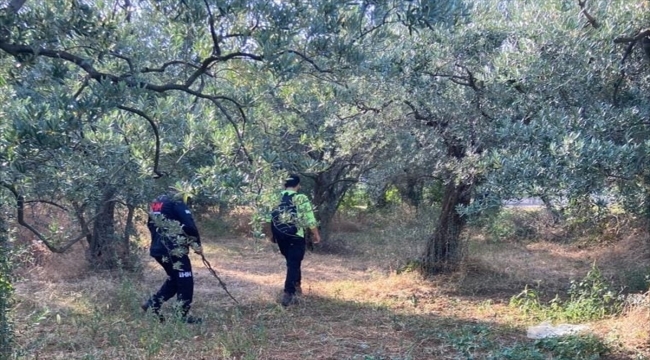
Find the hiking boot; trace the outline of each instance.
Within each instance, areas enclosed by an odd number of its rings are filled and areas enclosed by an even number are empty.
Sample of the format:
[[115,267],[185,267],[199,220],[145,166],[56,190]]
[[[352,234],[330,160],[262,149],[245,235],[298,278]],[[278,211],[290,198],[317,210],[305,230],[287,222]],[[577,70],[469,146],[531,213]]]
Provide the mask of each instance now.
[[201,318],[190,315],[189,315],[182,318],[181,321],[188,324],[200,324],[202,323],[202,319]]
[[[151,304],[149,300],[145,300],[140,306],[140,307],[145,313],[151,308]],[[163,323],[165,322],[165,319],[163,315],[161,314],[160,313],[159,309],[153,308],[152,311],[157,317],[160,322]]]
[[297,304],[297,300],[294,294],[290,294],[285,292],[282,299],[281,304],[282,306],[287,307],[287,306]]

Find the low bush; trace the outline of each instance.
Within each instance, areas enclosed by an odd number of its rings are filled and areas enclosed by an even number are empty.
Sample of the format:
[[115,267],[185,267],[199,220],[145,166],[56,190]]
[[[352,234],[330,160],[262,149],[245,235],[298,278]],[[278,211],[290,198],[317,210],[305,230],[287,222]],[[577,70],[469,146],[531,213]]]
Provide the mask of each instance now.
[[619,293],[615,292],[603,277],[601,272],[594,264],[592,268],[581,281],[572,281],[567,292],[568,300],[562,300],[558,295],[547,304],[542,303],[537,291],[527,287],[521,292],[511,298],[510,305],[519,308],[527,314],[540,319],[548,319],[564,321],[585,321],[596,320],[619,314],[623,308],[623,296]]

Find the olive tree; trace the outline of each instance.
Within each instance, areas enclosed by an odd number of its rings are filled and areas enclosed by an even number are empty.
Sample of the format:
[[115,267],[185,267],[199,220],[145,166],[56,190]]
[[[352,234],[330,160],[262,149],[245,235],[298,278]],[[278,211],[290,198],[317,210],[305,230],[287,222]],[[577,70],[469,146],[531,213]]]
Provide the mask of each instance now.
[[[386,40],[392,37],[392,26],[408,30],[446,21],[446,17],[459,12],[454,7],[425,2],[419,4],[389,1],[381,2],[343,4],[327,2],[284,5],[288,8],[296,7],[308,20],[294,41],[299,52],[286,59],[289,66],[262,72],[257,69],[246,77],[250,84],[247,88],[258,101],[251,113],[254,118],[248,140],[254,139],[254,153],[262,156],[257,164],[263,168],[300,173],[305,180],[305,190],[311,192],[320,223],[322,238],[327,239],[331,222],[345,194],[368,171],[381,165],[380,153],[386,152],[389,144],[382,123],[375,120],[389,105],[376,90],[376,76],[369,76],[377,71],[372,59],[386,47]],[[282,184],[278,177],[261,177],[272,184],[259,184],[258,188],[265,189],[263,200],[257,199],[263,212],[275,204],[268,190],[274,190]]]
[[[562,201],[564,208],[574,203],[587,202],[588,207],[596,206],[606,210],[606,202],[618,202],[631,214],[644,215],[648,206],[646,165],[648,132],[647,123],[649,107],[646,99],[648,74],[647,67],[649,58],[643,45],[648,34],[644,29],[647,22],[646,5],[622,2],[582,1],[577,4],[581,11],[579,15],[560,17],[565,25],[558,28],[551,39],[546,39],[536,46],[538,57],[528,57],[533,76],[519,76],[515,83],[527,101],[514,104],[515,108],[525,109],[526,124],[513,124],[502,132],[508,135],[509,147],[495,151],[488,167],[498,170],[491,173],[485,187],[487,191],[515,196],[538,196],[549,203]],[[572,10],[576,4],[552,4],[551,10],[561,14],[567,9]],[[513,52],[512,61],[520,62],[520,54]],[[540,38],[535,34],[528,34],[529,39]],[[532,17],[520,19],[523,23]]]
[[[293,81],[292,86],[300,86],[301,74],[345,88],[344,78],[362,59],[359,43],[389,23],[399,23],[407,27],[429,25],[440,13],[434,2],[405,3],[400,1],[341,3],[337,1],[293,2],[241,1],[222,2],[132,1],[87,2],[75,0],[42,1],[10,1],[0,12],[0,44],[4,73],[2,90],[10,105],[3,109],[2,188],[14,198],[19,223],[29,229],[52,251],[63,251],[84,238],[88,242],[90,260],[105,267],[116,267],[127,257],[134,210],[171,183],[183,182],[201,193],[220,191],[231,195],[254,183],[261,169],[274,170],[266,164],[256,144],[264,135],[263,102],[273,102],[277,95],[257,97],[269,84],[246,83],[245,77]],[[53,221],[40,228],[24,215],[26,207],[34,202],[69,215],[65,225]],[[322,195],[344,183],[322,171],[314,177]],[[352,166],[353,152],[320,167],[338,174]],[[345,187],[337,189],[334,196],[321,196],[326,215],[334,212],[338,199],[345,191]],[[124,226],[117,227],[117,218],[125,212]],[[288,150],[301,140],[288,138]],[[318,88],[316,79],[306,83]]]
[[[245,104],[228,95],[237,96],[232,84],[236,76],[226,63],[259,60],[261,56],[245,52],[247,33],[238,33],[248,13],[241,6],[226,10],[220,15],[233,21],[219,30],[214,25],[215,17],[210,6],[191,7],[173,2],[141,2],[136,4],[65,1],[41,3],[26,1],[12,3],[2,11],[0,42],[6,71],[3,77],[3,91],[10,104],[3,108],[2,186],[14,197],[18,222],[32,231],[52,251],[64,251],[80,239],[88,240],[90,260],[101,266],[114,267],[127,258],[134,210],[175,180],[194,176],[189,172],[202,166],[220,166],[209,151],[220,152],[232,157],[249,158],[244,143]],[[27,205],[37,203],[70,215],[68,223],[58,224],[53,220],[41,228],[24,216]],[[124,206],[125,227],[117,228],[118,206]],[[73,235],[75,223],[79,234]]]
[[[639,99],[632,100],[634,106],[621,109],[622,98],[637,92],[643,81],[633,82],[621,72],[622,49],[613,42],[621,33],[638,31],[629,28],[629,20],[641,18],[636,5],[620,2],[577,3],[562,1],[539,2],[513,1],[474,2],[464,22],[448,28],[441,26],[402,36],[402,41],[386,54],[393,65],[386,68],[385,78],[393,79],[385,89],[403,115],[404,121],[394,124],[393,129],[412,144],[404,163],[414,167],[425,166],[431,169],[431,175],[444,184],[441,212],[423,255],[423,269],[430,274],[455,268],[463,258],[461,235],[469,216],[512,196],[562,196],[571,192],[585,194],[602,189],[617,179],[633,179],[611,170],[619,168],[633,169],[627,156],[642,143],[631,145],[626,135],[630,121],[638,126],[643,115],[636,115],[644,102]],[[481,194],[481,201],[476,201],[476,194]],[[638,35],[627,40],[641,39]]]

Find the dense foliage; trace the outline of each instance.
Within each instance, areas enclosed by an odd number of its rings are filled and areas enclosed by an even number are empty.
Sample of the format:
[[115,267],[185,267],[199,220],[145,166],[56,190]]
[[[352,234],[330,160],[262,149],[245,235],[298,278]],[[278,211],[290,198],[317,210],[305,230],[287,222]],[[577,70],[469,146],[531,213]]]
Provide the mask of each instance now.
[[[648,149],[647,56],[647,3],[618,1],[446,1],[402,1],[344,2],[329,0],[302,2],[234,1],[102,1],[60,0],[43,2],[15,0],[4,3],[0,18],[0,96],[3,102],[0,145],[2,198],[15,206],[17,220],[53,251],[63,252],[81,239],[89,244],[89,260],[104,268],[131,264],[130,242],[136,211],[156,194],[173,185],[205,204],[246,204],[258,209],[256,221],[273,205],[280,180],[287,172],[300,172],[317,208],[324,234],[346,193],[360,182],[378,207],[390,189],[397,188],[411,205],[421,205],[425,189],[433,189],[441,214],[421,260],[427,273],[453,269],[464,255],[460,237],[470,215],[500,204],[503,198],[538,196],[560,218],[569,205],[591,209],[594,203],[618,201],[629,211],[644,215],[650,207],[646,169]],[[48,219],[35,219],[41,213],[55,214]]]

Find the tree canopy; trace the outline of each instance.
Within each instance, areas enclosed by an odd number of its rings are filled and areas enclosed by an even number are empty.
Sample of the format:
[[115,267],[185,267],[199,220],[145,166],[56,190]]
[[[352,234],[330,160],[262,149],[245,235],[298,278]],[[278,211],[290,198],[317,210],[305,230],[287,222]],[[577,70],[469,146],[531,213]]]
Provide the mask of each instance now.
[[[395,182],[405,181],[410,189],[434,183],[442,189],[439,204],[442,211],[423,257],[426,272],[438,272],[460,262],[459,236],[469,216],[512,197],[538,196],[549,204],[596,195],[618,200],[632,212],[648,213],[647,134],[648,103],[646,98],[648,53],[647,2],[614,1],[526,1],[522,0],[454,1],[224,1],[15,1],[3,2],[0,18],[0,97],[3,102],[0,144],[0,180],[3,202],[13,204],[18,222],[31,229],[52,251],[64,251],[78,241],[88,241],[91,260],[112,268],[128,257],[135,212],[158,193],[173,185],[203,201],[253,205],[261,216],[273,203],[276,190],[286,172],[298,172],[306,178],[325,231],[347,191],[361,181],[380,192]],[[36,203],[58,215],[44,226],[30,222],[25,210]],[[62,230],[61,222],[76,224]]]

